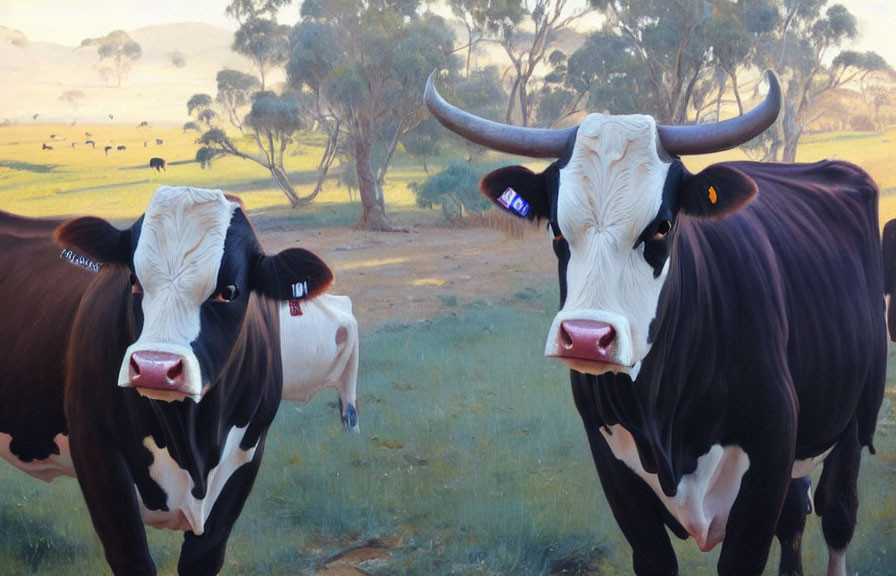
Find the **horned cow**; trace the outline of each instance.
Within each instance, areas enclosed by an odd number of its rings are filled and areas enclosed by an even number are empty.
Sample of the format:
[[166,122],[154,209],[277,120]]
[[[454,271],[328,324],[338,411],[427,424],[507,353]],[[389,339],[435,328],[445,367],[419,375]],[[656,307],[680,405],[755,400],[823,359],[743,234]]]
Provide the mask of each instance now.
[[718,567],[719,574],[761,574],[774,536],[781,542],[780,574],[801,574],[800,543],[808,506],[808,476],[817,463],[825,463],[813,500],[830,552],[829,575],[845,575],[845,550],[853,535],[858,504],[857,481],[861,447],[870,447],[884,388],[886,349],[877,186],[863,170],[841,160],[804,164],[733,162],[716,164],[692,175],[678,156],[724,150],[746,142],[774,122],[781,104],[778,82],[771,74],[766,101],[741,117],[711,125],[664,127],[648,116],[588,115],[579,126],[563,130],[541,130],[508,126],[478,118],[443,101],[430,78],[424,99],[434,116],[449,129],[474,142],[503,152],[558,159],[540,174],[519,166],[502,168],[483,177],[480,190],[504,210],[519,217],[548,221],[559,264],[561,307],[548,332],[545,354],[569,365],[573,397],[587,433],[598,476],[617,524],[632,548],[635,574],[677,574],[677,562],[666,527],[679,537],[693,537],[702,551],[723,542]]

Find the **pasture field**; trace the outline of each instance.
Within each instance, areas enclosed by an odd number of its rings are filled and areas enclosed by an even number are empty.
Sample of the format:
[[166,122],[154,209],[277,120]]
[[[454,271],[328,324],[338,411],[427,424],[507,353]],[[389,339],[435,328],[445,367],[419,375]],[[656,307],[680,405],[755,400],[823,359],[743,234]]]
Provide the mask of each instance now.
[[[125,224],[140,214],[151,192],[162,183],[217,187],[242,196],[269,252],[298,244],[312,249],[333,265],[338,280],[334,292],[351,295],[361,330],[361,362],[358,391],[361,435],[344,434],[338,417],[335,390],[325,390],[307,404],[283,403],[269,434],[260,476],[231,537],[223,575],[301,574],[306,576],[429,575],[629,574],[630,554],[602,497],[582,427],[572,402],[565,368],[543,357],[544,338],[558,302],[553,255],[541,229],[516,239],[482,228],[439,227],[439,211],[418,211],[405,184],[426,177],[413,159],[400,155],[385,190],[390,214],[408,233],[376,234],[350,229],[361,210],[346,189],[330,183],[316,204],[300,214],[284,207],[285,199],[262,168],[241,160],[220,158],[206,171],[193,162],[195,131],[184,135],[179,127],[29,125],[0,127],[0,209],[35,216],[95,213]],[[80,575],[109,573],[75,480],[60,478],[47,485],[0,463],[0,574]],[[876,456],[863,453],[858,531],[848,554],[849,574],[892,575],[896,560],[896,348],[890,350],[887,393],[875,440]],[[896,216],[896,168],[889,168],[892,131],[873,135],[845,134],[812,136],[803,148],[801,160],[840,157],[869,168],[883,190],[882,221]],[[146,530],[160,574],[175,574],[181,536],[175,532]],[[691,541],[676,543],[682,574],[714,575],[719,548],[704,556]],[[826,551],[818,518],[812,516],[803,539],[806,573],[825,573]],[[313,142],[286,162],[304,193],[313,185],[318,151]],[[692,169],[721,159],[744,157],[738,152],[686,160]],[[148,160],[155,155],[168,160],[168,172],[149,171]],[[98,148],[70,147],[90,132]],[[776,574],[777,543],[765,573]],[[106,143],[128,149],[103,154]],[[433,172],[449,159],[436,160]]]

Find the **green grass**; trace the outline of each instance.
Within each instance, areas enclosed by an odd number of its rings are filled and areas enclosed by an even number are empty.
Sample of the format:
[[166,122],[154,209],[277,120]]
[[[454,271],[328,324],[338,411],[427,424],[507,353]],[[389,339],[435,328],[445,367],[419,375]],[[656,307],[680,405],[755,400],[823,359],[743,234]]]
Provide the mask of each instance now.
[[[552,289],[526,298],[511,296],[503,302],[476,302],[464,308],[447,308],[444,318],[407,325],[393,325],[362,336],[359,398],[362,435],[344,434],[335,409],[336,392],[326,390],[308,404],[284,403],[269,434],[262,472],[230,541],[224,575],[311,574],[339,551],[370,541],[388,544],[391,558],[363,566],[370,574],[543,574],[562,565],[579,574],[628,574],[631,556],[602,498],[582,427],[571,400],[566,370],[542,356],[544,333],[553,314],[557,294]],[[4,494],[0,508],[0,574],[69,574],[102,573],[104,564],[74,480],[60,479],[47,486],[3,465],[0,470]],[[879,455],[862,458],[860,523],[847,560],[852,574],[885,575],[895,566],[894,525],[896,507],[896,429],[890,424],[880,427],[876,440]],[[179,534],[148,529],[154,557],[161,573],[174,573],[180,542]],[[823,573],[827,561],[818,518],[810,517],[804,541],[807,574]],[[703,556],[691,541],[677,544],[683,574],[714,574],[719,550]],[[776,550],[765,573],[775,574]]]

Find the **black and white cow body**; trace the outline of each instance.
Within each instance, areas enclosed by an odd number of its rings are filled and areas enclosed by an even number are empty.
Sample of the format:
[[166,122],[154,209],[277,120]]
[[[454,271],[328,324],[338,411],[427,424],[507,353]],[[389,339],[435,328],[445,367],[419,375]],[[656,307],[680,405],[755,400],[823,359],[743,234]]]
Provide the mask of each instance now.
[[68,221],[56,233],[59,242],[105,264],[80,302],[68,348],[65,405],[72,461],[93,522],[115,574],[155,574],[142,524],[186,531],[178,567],[180,574],[214,574],[221,568],[228,535],[250,491],[260,464],[266,432],[276,413],[283,387],[279,339],[279,301],[293,298],[297,289],[310,298],[324,290],[333,277],[323,262],[307,251],[293,248],[272,256],[264,255],[242,208],[219,191],[163,187],[154,194],[146,213],[129,230],[119,231],[96,217]]
[[[4,344],[0,349],[0,362],[4,367],[0,380],[0,457],[26,473],[48,482],[60,476],[76,477],[68,447],[68,429],[64,413],[64,385],[67,351],[75,316],[83,297],[88,293],[101,267],[98,263],[74,251],[60,248],[53,238],[54,231],[64,220],[27,218],[0,211],[0,266],[5,272],[0,278],[0,339]],[[325,293],[314,298],[279,303],[280,349],[283,371],[282,400],[307,401],[323,388],[336,387],[339,393],[340,415],[346,428],[358,433],[359,425],[356,407],[358,352],[358,330],[348,297]],[[118,273],[129,275],[122,267]]]
[[[782,542],[781,574],[801,574],[799,546],[808,506],[808,476],[817,463],[826,462],[813,500],[830,550],[829,575],[845,574],[845,550],[854,531],[858,501],[856,485],[861,446],[870,446],[884,386],[886,346],[876,184],[860,169],[844,162],[792,165],[739,162],[714,165],[691,175],[665,145],[660,128],[650,117],[589,115],[577,129],[564,133],[565,148],[552,147],[558,160],[539,175],[519,166],[502,169],[483,177],[481,191],[516,216],[549,220],[559,261],[562,306],[549,332],[545,353],[569,364],[574,398],[587,432],[598,474],[617,523],[633,549],[633,568],[638,575],[677,574],[677,563],[666,527],[680,537],[693,536],[703,551],[723,541],[719,574],[761,574],[774,535]],[[487,146],[520,154],[520,131],[499,143],[492,122],[479,129],[452,118],[453,110],[430,89],[429,106],[447,127]]]

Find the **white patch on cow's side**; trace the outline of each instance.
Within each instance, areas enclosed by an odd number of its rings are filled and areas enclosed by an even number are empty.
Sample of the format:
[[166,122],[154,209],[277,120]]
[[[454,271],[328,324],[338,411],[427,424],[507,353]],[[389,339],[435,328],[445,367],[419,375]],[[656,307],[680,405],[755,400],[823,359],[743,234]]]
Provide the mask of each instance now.
[[667,509],[696,541],[701,551],[707,551],[723,540],[730,511],[739,492],[743,476],[749,468],[750,463],[748,455],[739,447],[714,445],[709,451],[698,459],[696,471],[681,478],[675,497],[670,498],[663,493],[657,475],[646,472],[641,465],[633,437],[626,429],[618,425],[610,426],[611,434],[601,427],[602,433],[616,458],[622,461],[649,485]]
[[195,535],[203,535],[204,526],[222,489],[231,476],[239,467],[253,459],[258,444],[247,450],[242,450],[239,446],[247,427],[240,428],[234,427],[229,430],[221,454],[219,463],[208,472],[206,484],[207,488],[205,497],[201,499],[194,498],[191,492],[194,485],[187,471],[179,467],[166,448],[159,448],[151,436],[144,438],[144,446],[152,453],[153,461],[149,468],[149,475],[166,493],[168,511],[151,511],[141,505],[144,522],[150,526],[180,530],[190,529]]
[[346,296],[323,294],[313,299],[302,302],[302,315],[296,317],[290,313],[289,302],[280,302],[280,343],[283,373],[283,399],[306,402],[324,387],[337,387],[344,407],[356,402],[358,359],[358,326],[352,311],[351,300]]
[[[628,342],[616,363],[631,367],[643,360],[649,350],[648,329],[656,313],[660,293],[668,271],[667,265],[656,279],[653,268],[644,260],[643,245],[633,248],[642,232],[656,217],[662,202],[662,192],[670,164],[659,158],[655,120],[648,116],[607,116],[592,113],[580,125],[569,163],[559,172],[558,223],[571,249],[566,273],[567,297],[560,314],[570,318],[610,317],[625,318],[625,322],[613,326],[619,339]],[[549,343],[558,339],[559,322],[555,322],[548,338]]]
[[158,189],[153,195],[146,210],[139,240],[134,255],[134,269],[144,291],[142,306],[145,323],[138,339],[126,350],[119,376],[119,386],[128,383],[130,358],[134,351],[151,350],[169,352],[183,356],[184,365],[184,387],[188,395],[199,400],[203,388],[198,361],[192,351],[191,344],[200,333],[200,307],[211,295],[215,288],[223,254],[226,235],[237,204],[228,200],[220,190],[165,186]]
[[791,477],[794,478],[801,478],[809,476],[819,464],[823,462],[832,451],[836,445],[836,444],[819,455],[811,458],[800,460],[795,460],[793,465]]
[[60,451],[58,455],[54,454],[45,459],[28,462],[23,462],[10,452],[12,437],[5,433],[0,433],[0,457],[6,460],[15,467],[24,472],[47,483],[60,476],[75,477],[74,467],[70,454],[68,436],[57,434],[54,440]]

